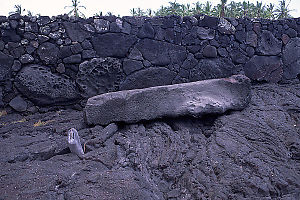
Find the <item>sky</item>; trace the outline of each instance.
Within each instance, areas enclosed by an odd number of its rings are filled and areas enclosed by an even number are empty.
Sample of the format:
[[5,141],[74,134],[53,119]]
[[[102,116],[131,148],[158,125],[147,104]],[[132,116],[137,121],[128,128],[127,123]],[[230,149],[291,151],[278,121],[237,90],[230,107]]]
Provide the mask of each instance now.
[[[80,5],[86,6],[86,9],[82,9],[83,13],[88,17],[92,16],[97,13],[101,11],[105,14],[108,12],[111,12],[116,15],[125,16],[130,16],[130,9],[139,7],[143,9],[151,8],[153,10],[159,9],[161,5],[167,6],[169,1],[174,1],[172,0],[111,0],[107,1],[95,0],[80,0]],[[6,0],[0,0],[0,15],[8,16],[8,13],[14,10],[14,5],[21,5],[24,9],[29,10],[34,14],[38,14],[50,16],[54,16],[66,13],[70,10],[67,8],[63,8],[66,6],[71,5],[72,1],[70,0]],[[291,13],[294,18],[300,17],[300,0],[291,0],[290,5],[290,9],[295,9]],[[178,3],[188,3],[192,4],[197,2],[197,0],[177,0]],[[278,4],[278,0],[258,0],[263,2],[263,4],[267,4],[271,3]],[[213,5],[217,5],[221,0],[209,0]],[[257,4],[256,3],[257,0],[249,0],[249,2]],[[207,1],[206,0],[202,0],[198,1],[203,3]],[[235,2],[239,2],[241,0],[235,0]],[[229,3],[232,0],[228,0]]]

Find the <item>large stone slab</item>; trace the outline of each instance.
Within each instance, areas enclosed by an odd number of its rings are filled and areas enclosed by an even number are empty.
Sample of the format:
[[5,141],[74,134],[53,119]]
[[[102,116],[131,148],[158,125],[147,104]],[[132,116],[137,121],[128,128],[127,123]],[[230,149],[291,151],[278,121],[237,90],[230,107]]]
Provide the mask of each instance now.
[[134,123],[143,120],[148,120],[165,117],[191,116],[198,117],[205,114],[214,113],[223,113],[228,110],[240,110],[246,107],[250,99],[250,80],[246,77],[242,75],[236,75],[229,78],[208,80],[167,86],[160,86],[143,89],[130,90],[108,93],[96,96],[88,99],[85,109],[85,117],[86,121],[89,125],[93,125],[97,124],[104,125],[114,122]]

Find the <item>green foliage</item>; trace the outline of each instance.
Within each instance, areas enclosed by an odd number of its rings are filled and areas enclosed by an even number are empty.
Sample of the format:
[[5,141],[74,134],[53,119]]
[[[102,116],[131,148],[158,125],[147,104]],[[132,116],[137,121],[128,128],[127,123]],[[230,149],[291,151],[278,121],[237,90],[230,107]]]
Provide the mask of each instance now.
[[86,9],[86,7],[78,4],[80,4],[80,1],[78,0],[72,0],[72,5],[70,6],[65,6],[65,10],[67,8],[71,8],[71,9],[68,13],[69,16],[81,17],[85,18],[85,16],[80,10],[80,8],[82,8]]
[[[35,16],[30,10],[27,10],[21,7],[23,6],[19,5],[15,5],[14,8],[15,10],[11,12],[9,12],[9,15],[16,14],[24,15],[24,14],[26,12],[28,13],[26,14],[25,15],[30,16],[30,17]],[[36,14],[36,16],[41,16],[40,15],[40,14]]]
[[291,0],[287,3],[287,1],[285,0],[279,0],[279,4],[275,10],[275,15],[278,19],[285,18],[290,18],[292,17],[289,13],[294,10],[290,10],[289,8],[289,5],[291,1]]
[[258,1],[255,4],[248,1],[238,2],[232,1],[228,3],[227,0],[220,0],[220,3],[215,6],[213,6],[211,2],[207,1],[204,3],[197,2],[192,4],[181,4],[175,1],[173,2],[169,2],[169,6],[162,6],[156,11],[151,11],[150,13],[140,8],[132,8],[130,11],[133,16],[166,16],[170,15],[189,16],[200,14],[219,17],[240,18],[248,17],[249,18],[264,18],[271,19],[288,18],[292,17],[290,13],[292,10],[289,9],[290,0],[287,4],[286,0],[279,0],[279,5],[275,8],[275,4],[271,3],[268,5],[262,3]]

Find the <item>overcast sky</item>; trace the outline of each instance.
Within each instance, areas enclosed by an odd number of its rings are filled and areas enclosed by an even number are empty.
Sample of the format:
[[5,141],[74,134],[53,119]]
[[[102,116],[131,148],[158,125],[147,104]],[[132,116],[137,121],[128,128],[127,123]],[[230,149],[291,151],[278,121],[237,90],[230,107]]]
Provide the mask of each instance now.
[[[83,13],[88,17],[93,15],[101,11],[104,13],[111,12],[116,15],[126,16],[130,15],[130,9],[139,7],[145,9],[150,8],[156,10],[162,5],[168,5],[168,2],[173,0],[111,0],[107,1],[97,0],[80,0],[81,4],[86,7],[86,9],[82,9]],[[69,9],[64,9],[64,7],[71,4],[71,0],[8,0],[0,0],[0,15],[4,15],[8,16],[8,13],[14,10],[14,5],[20,4],[24,8],[31,11],[34,14],[39,14],[44,15],[53,16],[66,13]],[[296,10],[290,13],[295,17],[300,17],[300,0],[291,0],[290,9],[294,9]],[[198,1],[196,0],[177,0],[178,3],[188,3],[192,4]],[[277,5],[279,1],[275,0],[262,0],[263,4],[275,3]],[[218,4],[221,0],[210,0],[214,5]],[[252,2],[256,4],[256,0],[248,0]],[[201,0],[202,3],[206,2],[206,0]],[[235,0],[236,3],[240,0]],[[229,3],[232,0],[228,0]]]

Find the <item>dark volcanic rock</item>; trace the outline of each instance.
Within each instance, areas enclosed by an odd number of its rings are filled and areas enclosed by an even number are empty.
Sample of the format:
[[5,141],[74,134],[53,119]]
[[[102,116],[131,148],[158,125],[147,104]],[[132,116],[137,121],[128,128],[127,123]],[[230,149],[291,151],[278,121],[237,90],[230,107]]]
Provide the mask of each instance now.
[[107,33],[105,34],[100,34],[92,38],[92,43],[97,53],[100,57],[116,57],[120,58],[125,57],[128,52],[130,47],[137,41],[137,38],[134,36],[121,33]]
[[45,62],[47,64],[55,64],[58,58],[59,50],[55,44],[48,42],[44,42],[46,43],[41,44],[38,49],[37,52],[41,60]]
[[235,71],[235,66],[229,59],[225,58],[217,58],[213,59],[201,59],[197,65],[191,70],[189,80],[192,81],[196,81],[208,79],[219,78],[231,76]]
[[139,31],[137,35],[140,38],[150,38],[150,39],[154,38],[155,32],[153,27],[152,27],[151,23],[144,23],[144,24],[140,30]]
[[89,99],[85,107],[85,119],[89,125],[94,125],[98,124],[103,125],[109,124],[113,122],[135,123],[144,120],[151,120],[166,117],[193,116],[198,117],[206,114],[219,113],[223,113],[229,110],[240,110],[246,107],[250,99],[250,81],[246,76],[239,75],[224,79],[215,79],[175,85],[154,87],[144,89],[120,91],[118,92],[104,94],[93,97]]
[[140,61],[128,59],[125,59],[123,62],[123,69],[126,75],[128,75],[143,68],[144,67],[142,62]]
[[13,63],[13,59],[14,60],[12,56],[7,55],[1,52],[0,53],[0,81],[2,81],[7,78],[9,78],[11,69]]
[[67,64],[72,64],[81,63],[81,54],[77,54],[75,55],[74,55],[67,57],[63,59],[63,62]]
[[255,56],[252,58],[245,64],[244,69],[245,75],[253,80],[264,81],[276,83],[282,79],[283,71],[283,65],[281,60],[280,57],[274,56]]
[[138,50],[142,53],[143,57],[149,61],[154,65],[161,65],[159,66],[167,65],[171,63],[175,63],[180,64],[184,61],[187,55],[187,52],[185,48],[181,46],[176,45],[164,42],[157,41],[148,39],[143,39],[138,42],[136,46]]
[[262,55],[278,55],[281,51],[282,46],[282,42],[275,38],[273,34],[269,31],[262,31],[261,35],[259,37],[258,41],[257,52]]
[[126,77],[125,81],[120,84],[120,89],[122,90],[126,90],[144,88],[163,85],[167,85],[171,84],[176,75],[176,73],[169,70],[169,69],[162,67],[151,67],[146,69],[140,70]]
[[81,197],[91,198],[91,195],[84,195],[88,190],[90,194],[91,193],[98,193],[92,198],[101,199],[111,200],[120,199],[128,199],[137,200],[141,199],[154,200],[161,200],[163,197],[162,193],[152,184],[148,182],[142,174],[138,172],[131,170],[109,170],[98,173],[93,174],[95,175],[89,177],[89,182],[97,183],[92,185],[88,184],[84,184],[84,182],[79,182],[75,185],[80,189],[75,192],[70,193],[69,198],[74,199]]
[[299,49],[300,43],[300,38],[292,38],[289,42],[285,47],[283,51],[283,55],[284,73],[284,78],[288,79],[292,79],[296,77],[297,77],[298,74],[300,74],[300,47]]
[[26,111],[27,107],[27,103],[22,97],[18,96],[16,97],[10,101],[9,105],[15,110],[19,112],[23,112]]
[[[299,200],[300,196],[300,139],[299,135],[300,119],[300,84],[295,82],[286,84],[267,84],[252,86],[252,98],[248,107],[240,111],[228,112],[223,115],[207,115],[200,118],[184,118],[163,119],[123,126],[103,144],[98,144],[98,149],[91,151],[95,155],[100,152],[96,160],[79,160],[76,155],[72,155],[66,145],[66,132],[72,127],[76,128],[83,141],[98,137],[102,130],[102,126],[86,127],[82,117],[82,112],[71,110],[63,110],[25,116],[14,114],[8,114],[0,117],[0,147],[0,194],[3,199],[120,199],[124,198],[133,199],[188,199],[192,200],[209,199],[283,199]],[[105,150],[108,155],[114,152],[112,161],[108,161],[109,155],[105,160]],[[102,160],[113,165],[112,169],[102,163]],[[39,121],[43,122],[41,126],[32,126]]]
[[217,57],[217,51],[216,47],[210,45],[206,45],[208,46],[204,47],[203,52],[203,56],[210,58],[214,58]]
[[107,57],[108,58],[95,58],[90,61],[85,61],[79,65],[79,71],[77,75],[76,81],[81,88],[84,93],[84,96],[89,97],[104,93],[118,90],[120,82],[123,80],[124,74],[122,70],[122,66],[119,59]]
[[203,40],[207,40],[206,39],[210,40],[214,39],[215,35],[215,31],[211,29],[207,29],[202,27],[198,27],[197,32],[198,37]]
[[43,66],[35,65],[29,65],[31,66],[24,67],[18,74],[15,79],[15,85],[20,92],[25,96],[31,100],[38,105],[50,105],[71,104],[80,99],[80,97],[76,90],[75,84],[69,80],[60,76],[51,73],[49,68]]
[[83,42],[85,39],[90,37],[90,33],[86,31],[83,29],[81,24],[79,23],[64,22],[63,24],[69,37],[70,37],[73,42]]

